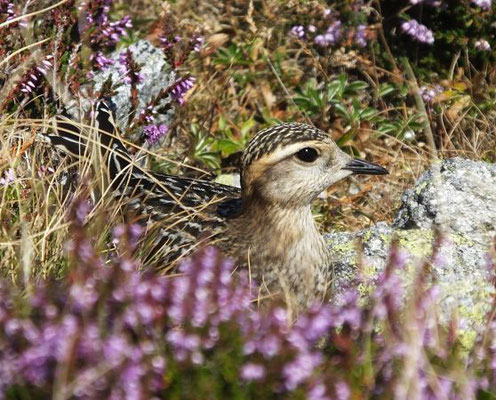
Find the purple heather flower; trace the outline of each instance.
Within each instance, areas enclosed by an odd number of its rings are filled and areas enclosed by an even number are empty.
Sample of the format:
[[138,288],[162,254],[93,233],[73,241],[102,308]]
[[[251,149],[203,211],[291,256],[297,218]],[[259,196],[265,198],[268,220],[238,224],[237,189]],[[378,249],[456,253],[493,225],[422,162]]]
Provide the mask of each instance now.
[[159,40],[161,44],[164,49],[169,49],[173,47],[175,43],[177,43],[181,41],[182,40],[181,36],[175,35],[177,36],[172,37],[172,38],[168,36],[159,36]]
[[491,49],[491,47],[488,41],[483,39],[480,39],[475,42],[475,47],[477,50],[486,51],[490,51]]
[[476,5],[485,10],[489,10],[491,8],[492,4],[492,0],[472,0],[472,3]]
[[290,32],[291,32],[291,34],[301,39],[305,37],[305,29],[304,27],[300,25],[295,25],[297,26],[293,26]]
[[377,285],[374,291],[373,297],[376,301],[373,312],[374,316],[381,320],[386,319],[388,315],[398,310],[401,306],[403,298],[403,288],[399,277],[394,273],[386,269],[381,273],[377,279]]
[[336,399],[339,400],[349,400],[351,396],[351,392],[349,387],[348,384],[342,381],[340,381],[335,384]]
[[333,327],[335,322],[330,307],[327,305],[318,305],[310,309],[296,324],[297,327],[300,327],[306,339],[310,342],[314,342],[324,336],[327,331],[332,327]]
[[105,46],[114,46],[122,37],[127,35],[127,29],[132,28],[132,22],[130,16],[124,16],[121,20],[110,22],[109,18],[110,8],[110,3],[99,5],[101,4],[94,4],[88,9],[88,4],[84,3],[80,5],[79,9],[87,9],[86,18],[88,25],[87,29],[93,26],[95,28],[91,35],[90,43]]
[[438,7],[440,6],[442,1],[440,0],[410,0],[410,4],[414,5],[421,4],[425,4],[431,6]]
[[283,367],[283,376],[285,380],[285,386],[287,390],[294,390],[314,373],[315,368],[322,362],[322,354],[314,352],[316,353],[301,353],[292,361],[287,364]]
[[0,178],[0,186],[7,186],[14,181],[15,177],[14,169],[10,168],[8,170],[4,172],[4,176]]
[[160,356],[154,356],[152,360],[152,365],[156,372],[160,374],[163,374],[165,370],[166,365],[166,361],[164,357]]
[[367,47],[366,26],[362,24],[357,26],[357,30],[356,30],[354,39],[356,43],[359,47]]
[[[18,15],[15,10],[14,8],[15,8],[14,2],[4,0],[0,2],[0,14],[6,14],[7,18],[6,17],[6,21],[9,21],[17,17],[18,17]],[[27,26],[27,19],[22,19],[17,22],[18,25],[23,28]]]
[[335,43],[340,39],[342,32],[341,25],[341,21],[335,21],[330,25],[325,34],[317,35],[315,38],[315,42],[318,46],[325,47]]
[[440,85],[433,86],[435,87],[421,86],[419,89],[419,93],[422,97],[425,102],[431,104],[433,103],[437,95],[443,92],[444,88]]
[[271,358],[275,356],[279,351],[281,346],[281,343],[279,337],[275,335],[271,335],[261,340],[258,347],[259,347],[260,354],[261,353],[267,358]]
[[340,306],[339,312],[335,313],[334,318],[337,320],[334,322],[334,326],[348,325],[351,329],[358,330],[362,325],[362,321],[363,317],[362,312],[363,310],[358,306],[359,299],[359,295],[356,288],[350,288],[343,292],[339,298]]
[[7,14],[7,21],[12,19],[16,16],[14,8],[14,3],[9,1],[2,1],[0,4],[0,9],[1,13],[3,13]]
[[124,359],[130,355],[131,345],[128,340],[124,335],[114,334],[116,335],[110,336],[104,343],[102,356],[103,355],[107,361],[114,365],[116,365]]
[[326,389],[325,385],[321,382],[317,382],[316,384],[312,385],[312,387],[308,390],[307,397],[308,400],[330,400],[330,399],[326,394]]
[[417,21],[412,19],[412,20],[404,22],[401,26],[402,30],[411,37],[416,40],[422,43],[430,44],[434,43],[434,39],[433,32],[424,25],[418,23]]
[[317,29],[314,25],[309,25],[307,28],[308,31],[312,33],[314,33],[318,30]]
[[165,135],[168,132],[169,128],[167,125],[161,124],[157,124],[159,125],[148,125],[143,128],[143,131],[147,137],[147,142],[152,146],[158,143]]
[[185,103],[184,97],[189,90],[194,86],[195,78],[191,76],[180,80],[175,83],[173,88],[171,91],[172,98],[178,102],[181,106]]
[[157,112],[154,107],[153,105],[148,105],[147,107],[140,112],[140,118],[143,118],[146,123],[151,124],[155,121],[155,117],[154,116]]
[[123,237],[126,231],[126,225],[122,224],[118,224],[113,230],[113,235],[114,239],[118,240]]
[[241,378],[246,381],[250,381],[259,380],[263,379],[265,376],[265,368],[263,365],[252,363],[247,363],[241,367]]
[[56,171],[51,167],[47,167],[46,165],[41,165],[37,172],[38,177],[41,178],[44,176],[51,174],[52,174]]
[[280,329],[285,330],[288,324],[288,321],[287,310],[281,307],[276,307],[272,312],[271,314],[272,320]]
[[200,51],[204,43],[204,38],[200,36],[194,39],[194,44],[193,51],[197,52],[201,52]]
[[140,72],[136,71],[132,64],[133,64],[132,55],[131,51],[129,49],[121,52],[119,56],[119,62],[120,64],[119,69],[119,73],[124,76],[123,81],[127,84],[139,84],[144,81],[144,77]]
[[201,344],[201,340],[199,336],[195,334],[189,334],[185,333],[182,329],[174,329],[169,332],[166,336],[167,342],[173,347],[174,351],[175,358],[179,361],[184,361],[188,358],[188,354],[192,354],[200,349]]
[[[126,235],[127,242],[126,244],[133,250],[135,249],[140,238],[143,232],[143,227],[139,224],[135,223],[130,225],[120,224],[116,226],[113,230],[113,238],[112,243],[116,245],[119,244],[123,236]],[[123,263],[123,268],[128,268],[127,264],[129,260],[125,260],[124,265]],[[130,270],[133,268],[132,266],[128,269]]]
[[80,200],[77,204],[77,205],[75,209],[75,215],[78,223],[81,225],[83,224],[87,216],[91,210],[92,209],[92,205],[90,201],[88,200]]
[[46,75],[47,69],[51,68],[53,64],[51,60],[54,57],[50,55],[41,61],[41,63],[34,68],[28,73],[23,81],[20,86],[20,91],[27,94],[32,93],[35,88],[40,84],[41,80],[41,75]]
[[143,227],[139,224],[136,223],[129,225],[129,240],[132,242],[137,242],[143,233]]
[[101,51],[98,51],[90,56],[90,60],[94,61],[97,69],[101,70],[105,70],[106,69],[110,66],[114,64],[114,60],[109,58],[105,57]]

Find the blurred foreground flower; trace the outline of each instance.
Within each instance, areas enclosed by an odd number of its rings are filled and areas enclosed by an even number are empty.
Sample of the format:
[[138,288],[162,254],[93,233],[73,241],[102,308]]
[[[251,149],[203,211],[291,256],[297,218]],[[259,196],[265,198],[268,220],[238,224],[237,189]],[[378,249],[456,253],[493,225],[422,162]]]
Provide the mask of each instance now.
[[257,309],[252,301],[257,292],[246,271],[236,271],[233,261],[223,258],[215,248],[208,247],[182,263],[176,276],[159,276],[150,271],[139,272],[140,263],[131,257],[143,232],[139,225],[117,225],[113,231],[116,250],[111,258],[103,259],[83,229],[89,209],[88,201],[79,200],[73,210],[71,239],[68,245],[68,276],[64,281],[35,283],[24,297],[9,283],[0,280],[0,398],[47,398],[54,397],[90,399],[208,398],[222,399],[234,392],[242,399],[305,398],[318,400],[361,398],[409,398],[413,392],[420,399],[469,399],[479,393],[496,394],[496,350],[492,338],[496,337],[496,324],[489,319],[486,332],[468,357],[457,340],[456,324],[446,327],[440,324],[435,314],[437,287],[427,285],[425,265],[419,273],[411,299],[407,301],[396,271],[405,267],[409,256],[393,246],[388,265],[375,281],[373,294],[367,302],[361,302],[357,287],[371,282],[353,282],[336,297],[335,304],[316,305],[300,315],[296,321],[290,321],[286,310],[280,307]]

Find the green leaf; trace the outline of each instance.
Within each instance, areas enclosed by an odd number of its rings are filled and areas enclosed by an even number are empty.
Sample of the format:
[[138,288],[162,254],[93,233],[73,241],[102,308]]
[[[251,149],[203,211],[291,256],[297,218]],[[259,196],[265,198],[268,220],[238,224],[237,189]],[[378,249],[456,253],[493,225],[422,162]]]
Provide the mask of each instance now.
[[218,126],[219,130],[223,132],[226,131],[228,124],[227,125],[227,120],[224,115],[221,114],[219,117],[218,122]]
[[396,89],[394,85],[389,83],[385,83],[380,85],[378,91],[377,96],[379,97],[383,97],[395,91]]
[[350,129],[339,138],[336,142],[336,144],[340,147],[341,147],[345,146],[347,142],[353,139],[356,134],[356,130],[354,129]]
[[338,77],[339,87],[339,92],[341,98],[344,93],[348,82],[348,80],[347,75],[346,74],[342,74]]
[[227,156],[237,151],[238,151],[242,150],[243,146],[241,144],[230,139],[218,139],[216,145],[217,149],[222,152],[222,156]]
[[369,107],[359,111],[359,116],[361,120],[369,120],[373,118],[377,113],[378,112],[374,109],[370,107]]
[[335,98],[339,91],[339,81],[334,81],[327,85],[327,98],[330,103]]
[[389,122],[388,122],[381,124],[377,129],[380,134],[389,134],[397,132],[398,128],[398,126],[393,123]]
[[366,82],[362,81],[354,81],[348,85],[345,91],[346,94],[354,94],[357,92],[365,89],[368,88],[368,84]]
[[348,121],[350,121],[352,116],[351,115],[344,104],[340,103],[337,103],[333,104],[336,111],[336,112]]

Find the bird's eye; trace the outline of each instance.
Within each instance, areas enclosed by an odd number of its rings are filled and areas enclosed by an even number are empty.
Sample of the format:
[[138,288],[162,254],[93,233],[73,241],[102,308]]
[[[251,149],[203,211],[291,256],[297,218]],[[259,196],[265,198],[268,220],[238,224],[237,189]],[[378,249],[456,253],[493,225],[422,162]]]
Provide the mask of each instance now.
[[299,160],[310,163],[311,162],[313,162],[318,158],[319,154],[317,150],[313,148],[309,147],[306,147],[297,152],[296,155]]

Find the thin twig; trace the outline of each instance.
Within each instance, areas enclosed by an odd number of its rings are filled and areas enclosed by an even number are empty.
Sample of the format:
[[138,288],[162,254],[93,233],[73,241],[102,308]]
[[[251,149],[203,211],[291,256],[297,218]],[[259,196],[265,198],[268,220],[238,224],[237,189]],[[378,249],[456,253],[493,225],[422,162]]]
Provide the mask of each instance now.
[[433,134],[430,124],[428,115],[426,109],[425,104],[420,94],[420,90],[414,73],[412,68],[407,58],[402,58],[401,60],[405,70],[408,80],[407,80],[412,94],[415,100],[416,104],[418,110],[422,116],[422,124],[429,148],[431,157],[431,161],[435,161],[438,159],[437,155],[437,151]]

